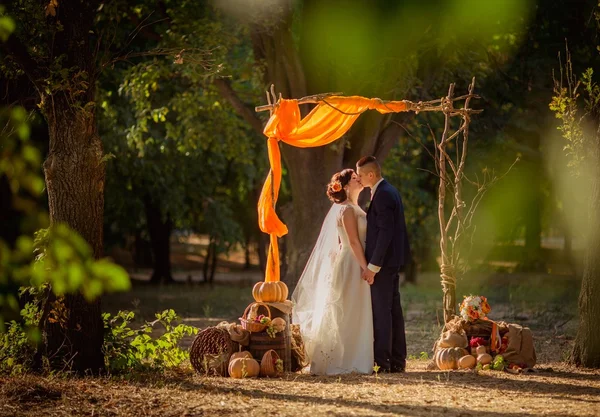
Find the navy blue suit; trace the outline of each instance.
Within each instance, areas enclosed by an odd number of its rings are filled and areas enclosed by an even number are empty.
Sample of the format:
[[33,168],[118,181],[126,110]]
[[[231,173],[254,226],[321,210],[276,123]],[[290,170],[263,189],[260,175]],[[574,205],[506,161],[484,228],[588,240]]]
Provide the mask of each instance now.
[[365,253],[367,262],[381,267],[371,287],[371,293],[373,309],[374,333],[374,349],[375,361],[382,371],[405,368],[407,354],[404,321],[400,299],[398,274],[402,266],[409,263],[410,251],[402,201],[399,192],[391,185],[387,181],[383,180],[376,189],[367,213],[367,235]]

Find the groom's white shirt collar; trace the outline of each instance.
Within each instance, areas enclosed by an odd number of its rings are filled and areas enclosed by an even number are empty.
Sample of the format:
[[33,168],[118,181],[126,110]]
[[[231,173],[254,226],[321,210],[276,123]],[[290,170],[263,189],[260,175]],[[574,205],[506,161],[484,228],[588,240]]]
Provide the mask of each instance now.
[[372,199],[375,193],[377,188],[379,185],[384,179],[383,176],[371,189],[371,199]]

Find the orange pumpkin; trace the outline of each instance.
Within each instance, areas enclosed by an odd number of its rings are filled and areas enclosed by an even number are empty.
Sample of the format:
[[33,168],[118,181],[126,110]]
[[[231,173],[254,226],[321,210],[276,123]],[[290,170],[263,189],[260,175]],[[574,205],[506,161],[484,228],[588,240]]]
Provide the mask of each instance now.
[[281,281],[277,281],[275,282],[258,282],[253,288],[252,292],[254,299],[258,302],[281,302],[286,300],[289,292],[287,285]]
[[277,363],[280,359],[276,351],[272,350],[268,350],[263,356],[260,365],[260,375],[266,377],[276,377],[281,371],[281,364],[279,368]]
[[248,351],[242,351],[234,353],[233,353],[230,358],[230,362],[234,360],[235,359],[242,358],[246,358],[253,359],[253,358],[252,354]]
[[450,348],[441,348],[436,351],[434,356],[434,360],[436,364],[440,370],[447,370],[458,369],[458,363],[459,359],[468,354],[465,349],[456,347]]
[[256,360],[248,358],[238,358],[231,361],[228,368],[229,375],[233,378],[238,378],[257,377],[260,372],[260,366]]

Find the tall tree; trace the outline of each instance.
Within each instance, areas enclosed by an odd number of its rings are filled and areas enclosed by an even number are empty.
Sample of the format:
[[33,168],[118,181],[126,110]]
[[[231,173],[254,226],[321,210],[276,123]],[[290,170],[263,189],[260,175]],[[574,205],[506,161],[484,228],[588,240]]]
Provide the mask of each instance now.
[[[472,62],[479,49],[469,49],[474,40],[492,41],[492,32],[512,27],[511,12],[523,10],[522,2],[468,2],[438,2],[444,13],[419,1],[393,2],[382,0],[367,2],[278,1],[276,7],[270,2],[252,2],[252,7],[240,8],[241,1],[232,0],[221,4],[224,9],[237,16],[250,26],[255,58],[263,71],[265,86],[272,84],[286,99],[326,92],[340,92],[393,99],[428,99],[430,94],[441,94],[428,88],[463,64],[461,58]],[[360,118],[350,132],[338,142],[326,147],[302,149],[281,145],[291,191],[291,207],[282,207],[283,217],[289,226],[288,249],[287,281],[292,284],[299,278],[329,204],[324,194],[325,186],[332,174],[344,167],[352,167],[361,156],[372,154],[383,161],[404,130],[397,124],[407,121],[403,115],[383,115],[367,113]],[[244,107],[233,90],[225,95],[258,131],[262,125]]]
[[[43,164],[51,225],[65,224],[82,236],[90,247],[94,258],[100,258],[103,251],[103,225],[105,170],[105,157],[97,126],[97,84],[101,71],[117,61],[145,54],[130,50],[133,38],[148,27],[136,21],[136,15],[129,12],[137,8],[128,2],[111,2],[75,0],[69,2],[25,0],[8,4],[5,13],[13,17],[16,23],[16,30],[2,46],[2,72],[10,78],[25,74],[35,91],[35,98],[48,126],[49,136],[49,152]],[[56,311],[65,311],[65,320],[48,320],[44,330],[44,346],[40,351],[52,360],[52,366],[62,369],[69,365],[74,371],[98,371],[104,367],[102,351],[103,329],[99,299],[91,302],[78,293],[66,295],[64,300],[54,300],[54,292],[49,292],[51,299],[46,303]]]
[[[95,259],[102,256],[104,187],[105,170],[101,140],[97,133],[95,99],[98,68],[95,53],[98,41],[94,33],[94,20],[100,1],[82,1],[64,3],[28,1],[10,3],[5,11],[17,21],[17,31],[2,45],[7,69],[23,71],[35,87],[40,109],[47,123],[49,132],[49,152],[43,166],[48,197],[51,224],[65,223],[80,234],[91,246]],[[65,333],[58,323],[48,323],[44,333],[45,349],[57,364],[71,363],[74,370],[81,371],[88,369],[96,372],[104,367],[101,349],[103,328],[99,301],[87,302],[80,293],[65,296],[65,305],[68,316]]]
[[[565,66],[559,71],[564,78],[555,81],[555,94],[549,107],[561,121],[559,128],[567,144],[564,148],[568,154],[575,181],[585,185],[584,193],[587,198],[587,220],[584,233],[585,239],[583,271],[581,289],[579,297],[579,324],[570,360],[575,365],[593,368],[600,368],[600,333],[597,329],[597,324],[600,319],[600,304],[597,299],[600,295],[600,260],[598,256],[600,249],[600,86],[593,80],[594,68],[590,67],[579,77],[575,72],[582,63],[591,64],[598,69],[600,62],[600,57],[590,44],[578,44],[579,59],[574,60],[567,49]],[[600,33],[600,1],[594,11],[597,33]],[[582,56],[588,56],[588,60],[581,60]]]

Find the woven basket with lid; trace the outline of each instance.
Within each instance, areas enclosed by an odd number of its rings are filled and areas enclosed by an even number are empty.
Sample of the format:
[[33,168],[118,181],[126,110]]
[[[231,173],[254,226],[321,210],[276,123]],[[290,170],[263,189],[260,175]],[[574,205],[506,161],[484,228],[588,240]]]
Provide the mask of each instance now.
[[209,327],[198,333],[190,349],[190,361],[195,370],[200,373],[210,375],[228,376],[227,371],[229,359],[235,348],[228,331],[223,328],[213,327]]

